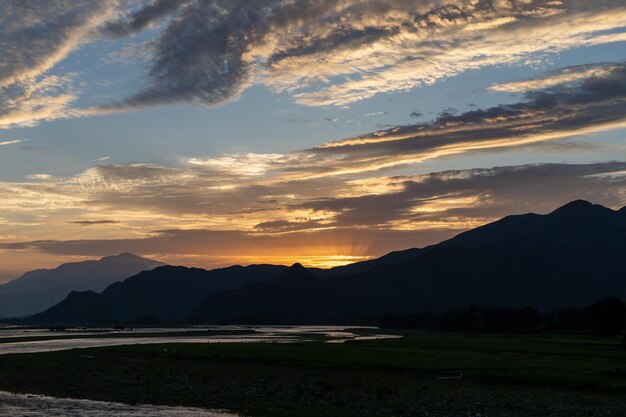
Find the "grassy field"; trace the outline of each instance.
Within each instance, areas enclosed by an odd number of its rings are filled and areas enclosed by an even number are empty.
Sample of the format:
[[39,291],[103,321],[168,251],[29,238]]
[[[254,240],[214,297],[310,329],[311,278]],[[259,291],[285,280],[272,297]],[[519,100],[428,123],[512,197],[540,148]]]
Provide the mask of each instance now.
[[596,339],[584,336],[502,336],[492,335],[465,337],[458,334],[428,333],[405,333],[402,339],[325,344],[320,342],[293,344],[182,344],[124,346],[43,353],[0,356],[0,390],[137,403],[186,405],[233,410],[249,416],[498,416],[626,416],[626,352],[620,339]]

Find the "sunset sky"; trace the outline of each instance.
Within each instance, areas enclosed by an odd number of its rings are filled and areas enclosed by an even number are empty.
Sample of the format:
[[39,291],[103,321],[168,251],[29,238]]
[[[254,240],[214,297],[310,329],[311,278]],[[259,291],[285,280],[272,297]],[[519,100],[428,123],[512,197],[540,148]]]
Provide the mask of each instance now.
[[207,268],[232,264],[273,263],[330,266],[366,259],[394,250],[428,245],[509,214],[531,212],[545,213],[573,199],[585,199],[614,208],[626,205],[626,0],[99,0],[4,0],[0,2],[0,283],[32,269],[128,251],[170,263]]

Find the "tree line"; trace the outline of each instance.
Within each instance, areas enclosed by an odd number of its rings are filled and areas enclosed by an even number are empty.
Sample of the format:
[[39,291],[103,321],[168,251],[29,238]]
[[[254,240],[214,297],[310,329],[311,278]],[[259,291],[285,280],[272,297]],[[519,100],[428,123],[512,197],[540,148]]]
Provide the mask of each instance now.
[[494,333],[529,334],[547,332],[590,332],[599,337],[613,337],[626,330],[626,305],[619,299],[615,297],[608,297],[600,300],[584,308],[573,307],[541,312],[534,307],[514,308],[500,308],[488,306],[473,306],[466,308],[453,309],[443,313],[434,313],[425,311],[413,313],[395,312],[384,314],[379,321],[380,328],[434,331],[450,331],[463,332],[467,334],[475,334],[483,332]]

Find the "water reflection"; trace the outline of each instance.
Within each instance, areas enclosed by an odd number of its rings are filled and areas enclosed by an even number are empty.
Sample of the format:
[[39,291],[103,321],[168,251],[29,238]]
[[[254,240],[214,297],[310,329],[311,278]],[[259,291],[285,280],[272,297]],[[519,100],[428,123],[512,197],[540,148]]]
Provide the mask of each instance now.
[[235,414],[217,411],[212,411],[195,408],[146,405],[128,405],[116,403],[86,400],[66,399],[35,395],[26,395],[9,393],[0,391],[0,416],[47,417],[178,417],[238,417]]
[[[181,328],[144,328],[133,330],[129,329],[114,332],[110,329],[69,329],[63,332],[51,332],[44,329],[24,328],[12,328],[0,330],[0,354],[29,353],[85,348],[139,344],[181,343],[292,343],[309,341],[324,335],[328,343],[342,343],[348,341],[370,340],[392,338],[399,337],[394,335],[374,334],[360,335],[354,332],[355,329],[375,329],[375,328],[331,326],[197,326]],[[246,330],[250,334],[244,334],[205,336],[191,333],[187,336],[167,336],[168,333],[177,333],[202,330],[219,331]],[[10,337],[43,337],[53,336],[57,338],[50,340],[2,342]],[[95,336],[87,338],[78,338],[85,336]],[[155,334],[155,336],[146,336],[146,334]]]
[[[139,344],[182,343],[297,343],[320,339],[320,335],[324,337],[328,343],[341,343],[352,341],[395,338],[400,336],[371,333],[373,328],[358,328],[369,330],[363,334],[359,334],[355,327],[329,326],[197,326],[181,328],[154,328],[128,329],[119,331],[111,329],[68,329],[62,332],[48,331],[44,329],[11,327],[0,329],[0,354],[41,352],[83,348]],[[50,416],[77,417],[102,417],[106,416],[123,417],[200,417],[235,417],[235,414],[190,408],[143,405],[132,406],[114,403],[85,400],[63,399],[41,396],[14,394],[0,391],[0,416],[46,417]],[[248,334],[214,335],[200,336],[196,331],[219,331],[246,330]],[[40,337],[57,336],[55,340],[21,341],[2,343],[2,339],[15,338]],[[188,336],[180,336],[180,332],[191,332]],[[170,332],[178,335],[168,336]],[[89,335],[94,337],[80,338]]]

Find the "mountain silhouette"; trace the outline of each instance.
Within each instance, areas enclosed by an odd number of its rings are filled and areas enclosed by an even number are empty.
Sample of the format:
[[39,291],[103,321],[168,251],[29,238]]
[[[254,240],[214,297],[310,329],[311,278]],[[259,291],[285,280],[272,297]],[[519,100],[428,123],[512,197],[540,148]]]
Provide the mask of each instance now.
[[290,267],[263,265],[244,267],[237,266],[210,271],[180,267],[160,267],[109,286],[101,295],[93,292],[73,292],[63,302],[31,318],[38,323],[81,323],[123,321],[145,316],[205,323],[356,323],[374,319],[384,313],[396,311],[414,312],[426,310],[436,312],[474,304],[501,307],[534,307],[547,309],[587,305],[606,296],[626,297],[626,208],[617,211],[581,200],[569,203],[546,215],[533,214],[513,215],[460,234],[449,240],[424,248],[393,252],[380,258],[326,270],[306,268],[297,263]]
[[584,201],[574,201],[546,215],[530,214],[509,216],[500,220],[461,234],[449,240],[414,252],[407,258],[395,263],[379,263],[369,270],[337,276],[311,277],[311,272],[292,268],[273,281],[210,297],[197,308],[193,316],[196,321],[221,323],[242,322],[287,323],[312,322],[354,322],[392,311],[440,311],[474,304],[507,307],[533,306],[544,309],[586,305],[605,296],[626,297],[626,209],[616,211]]
[[149,317],[167,320],[184,320],[202,300],[212,295],[241,287],[250,282],[265,281],[278,276],[286,267],[281,266],[265,265],[253,265],[245,267],[236,266],[208,271],[203,269],[174,266],[164,266],[142,272],[123,281],[111,285],[99,294],[93,291],[79,292],[71,292],[65,300],[43,312],[32,316],[28,321],[34,323],[103,323],[124,322]]
[[96,260],[62,264],[54,269],[41,269],[28,272],[16,279],[0,286],[0,316],[7,317],[21,316],[39,312],[61,301],[72,291],[83,291],[88,290],[101,291],[109,285],[145,270],[149,270],[165,264],[128,253],[123,253],[116,256],[109,256]]

